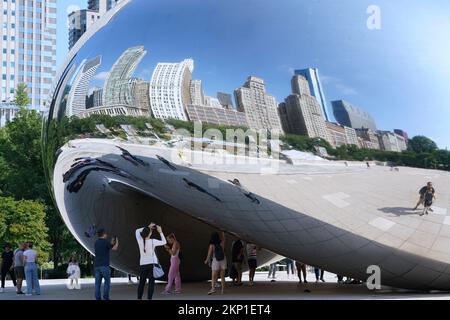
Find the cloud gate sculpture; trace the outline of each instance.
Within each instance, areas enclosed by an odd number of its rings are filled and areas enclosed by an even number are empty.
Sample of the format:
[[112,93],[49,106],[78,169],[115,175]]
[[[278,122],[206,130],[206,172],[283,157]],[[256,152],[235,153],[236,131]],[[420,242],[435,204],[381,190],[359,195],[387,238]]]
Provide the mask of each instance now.
[[[165,232],[174,232],[183,245],[182,277],[188,280],[208,279],[209,269],[203,263],[210,234],[216,229],[227,232],[227,255],[233,239],[239,238],[262,247],[259,264],[265,264],[282,255],[339,274],[363,280],[368,278],[367,268],[373,265],[380,266],[382,284],[401,288],[450,290],[450,173],[403,168],[398,172],[385,167],[317,160],[293,161],[279,155],[274,134],[269,138],[262,133],[248,137],[239,143],[234,140],[220,147],[220,130],[200,130],[200,136],[192,136],[185,124],[183,133],[171,119],[188,120],[200,115],[222,118],[225,125],[243,126],[246,117],[236,110],[230,95],[207,96],[205,92],[231,92],[243,84],[248,76],[257,73],[269,73],[267,64],[273,63],[274,70],[281,60],[266,56],[259,50],[272,41],[279,45],[261,21],[253,19],[254,10],[263,15],[271,14],[251,1],[202,1],[125,0],[112,10],[89,32],[83,36],[70,53],[55,83],[50,106],[43,128],[45,170],[55,202],[70,231],[87,250],[93,253],[94,229],[101,227],[121,239],[120,249],[111,256],[112,266],[128,273],[137,273],[139,260],[134,230],[153,221],[162,225]],[[417,190],[430,179],[438,190],[438,199],[431,214],[422,216],[411,209],[418,197]],[[237,7],[243,9],[230,23],[240,23],[242,34],[232,34],[223,22],[234,15]],[[248,47],[238,48],[233,45],[233,37],[248,37]],[[254,54],[262,55],[260,66],[251,62]],[[284,59],[290,49],[286,42],[280,57]],[[165,252],[160,252],[162,262],[167,268],[168,262]],[[252,149],[252,140],[264,141]],[[289,74],[280,76],[289,85]]]

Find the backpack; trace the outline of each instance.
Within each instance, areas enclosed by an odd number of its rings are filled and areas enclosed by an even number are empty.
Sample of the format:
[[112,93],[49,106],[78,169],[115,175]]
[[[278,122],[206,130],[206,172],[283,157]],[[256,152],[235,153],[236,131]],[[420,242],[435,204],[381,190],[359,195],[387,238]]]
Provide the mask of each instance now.
[[224,254],[222,246],[220,244],[216,244],[215,246],[214,255],[217,261],[221,261],[224,260]]

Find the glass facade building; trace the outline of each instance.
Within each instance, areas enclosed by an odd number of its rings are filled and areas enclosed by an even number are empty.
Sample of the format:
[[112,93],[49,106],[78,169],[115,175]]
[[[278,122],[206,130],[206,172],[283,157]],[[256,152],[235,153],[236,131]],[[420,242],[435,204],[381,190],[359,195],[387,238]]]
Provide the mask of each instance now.
[[43,110],[56,72],[56,33],[57,13],[56,0],[3,0],[1,3],[3,10],[1,21],[3,28],[1,28],[2,48],[2,60],[1,69],[2,77],[0,99],[3,104],[12,102],[15,98],[15,91],[18,84],[23,83],[27,84],[31,107],[38,110]]
[[356,129],[364,128],[369,129],[376,132],[376,126],[375,122],[373,118],[370,114],[363,110],[343,100],[339,100],[337,101],[332,101],[333,111],[335,117],[339,124]]

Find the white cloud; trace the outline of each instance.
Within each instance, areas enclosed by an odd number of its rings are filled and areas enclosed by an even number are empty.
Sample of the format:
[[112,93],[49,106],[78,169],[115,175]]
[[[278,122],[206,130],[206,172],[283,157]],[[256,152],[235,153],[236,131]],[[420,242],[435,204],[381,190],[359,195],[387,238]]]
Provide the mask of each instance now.
[[100,80],[102,81],[106,80],[107,76],[108,78],[109,72],[103,71],[105,72],[101,72],[94,76],[95,81],[96,80]]
[[350,86],[346,84],[340,79],[336,77],[324,75],[321,75],[321,79],[322,83],[327,85],[334,86],[341,94],[348,95],[357,95],[358,93],[355,89]]
[[294,75],[295,68],[292,67],[287,65],[281,65],[277,67],[278,70],[282,72],[288,73],[290,75]]

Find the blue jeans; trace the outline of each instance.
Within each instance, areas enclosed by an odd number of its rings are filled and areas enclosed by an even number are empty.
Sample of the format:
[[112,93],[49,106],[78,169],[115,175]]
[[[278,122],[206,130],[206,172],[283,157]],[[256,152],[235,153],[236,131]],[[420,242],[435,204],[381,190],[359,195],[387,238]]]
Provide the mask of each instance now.
[[38,296],[40,293],[40,287],[38,277],[38,271],[36,263],[32,262],[27,262],[25,265],[25,273],[27,290],[26,294],[32,294],[32,289],[34,285],[34,287],[35,292]]
[[96,300],[102,300],[101,293],[101,286],[102,280],[104,277],[105,281],[103,292],[103,299],[105,300],[109,300],[110,282],[110,270],[109,266],[102,266],[100,267],[95,267],[95,296]]

